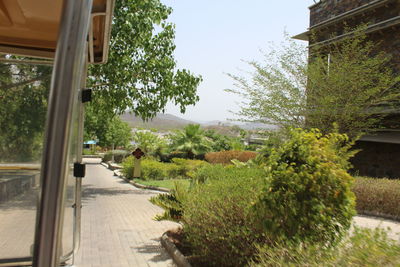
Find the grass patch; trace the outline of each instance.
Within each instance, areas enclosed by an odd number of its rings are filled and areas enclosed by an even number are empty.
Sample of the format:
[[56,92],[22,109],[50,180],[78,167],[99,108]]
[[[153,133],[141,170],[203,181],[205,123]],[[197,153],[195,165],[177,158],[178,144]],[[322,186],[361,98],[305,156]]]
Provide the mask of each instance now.
[[188,179],[177,179],[159,180],[148,180],[134,179],[134,182],[144,185],[148,186],[163,187],[161,188],[173,189],[174,187],[175,182],[178,181],[183,184],[184,187],[188,188],[190,184],[190,180]]

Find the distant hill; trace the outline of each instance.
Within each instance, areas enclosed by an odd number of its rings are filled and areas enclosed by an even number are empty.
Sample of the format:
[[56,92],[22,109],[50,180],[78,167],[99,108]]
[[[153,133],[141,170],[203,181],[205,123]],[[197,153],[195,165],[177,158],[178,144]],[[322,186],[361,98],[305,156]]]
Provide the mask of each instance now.
[[269,125],[258,123],[243,123],[231,121],[215,121],[201,122],[201,123],[193,121],[180,118],[180,117],[169,114],[158,113],[156,117],[149,121],[145,122],[140,118],[127,112],[120,116],[121,119],[126,122],[132,127],[135,128],[156,129],[160,131],[167,131],[175,129],[180,129],[184,128],[187,124],[201,124],[202,127],[206,129],[212,129],[222,134],[236,136],[238,132],[237,126],[246,130],[271,129],[269,130],[277,129],[277,127],[273,125]]
[[274,130],[278,129],[278,126],[269,124],[258,123],[248,122],[246,123],[238,125],[243,129],[248,130]]
[[128,123],[132,127],[139,128],[152,129],[163,130],[168,131],[166,130],[180,129],[184,128],[187,124],[198,124],[197,122],[186,120],[170,114],[165,114],[159,113],[156,117],[149,121],[145,122],[140,118],[132,114],[128,113],[124,113],[119,117],[124,121]]

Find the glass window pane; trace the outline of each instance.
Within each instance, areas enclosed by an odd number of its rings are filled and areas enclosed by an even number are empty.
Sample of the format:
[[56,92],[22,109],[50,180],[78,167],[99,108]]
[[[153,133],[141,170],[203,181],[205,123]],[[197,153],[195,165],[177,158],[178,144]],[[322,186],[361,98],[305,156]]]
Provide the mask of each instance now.
[[17,262],[19,258],[31,257],[37,208],[37,199],[39,188],[40,166],[43,144],[44,127],[46,118],[47,102],[52,70],[51,66],[39,66],[24,64],[14,64],[0,63],[0,260],[13,259]]

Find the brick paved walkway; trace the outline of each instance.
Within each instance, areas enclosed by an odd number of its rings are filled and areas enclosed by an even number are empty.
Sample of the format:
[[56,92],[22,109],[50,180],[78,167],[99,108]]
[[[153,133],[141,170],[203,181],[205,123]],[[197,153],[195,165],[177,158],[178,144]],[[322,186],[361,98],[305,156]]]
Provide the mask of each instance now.
[[75,259],[75,267],[114,267],[137,266],[175,266],[167,253],[160,244],[159,237],[167,230],[178,226],[171,222],[157,222],[151,219],[162,210],[152,204],[147,200],[157,193],[146,190],[140,190],[125,182],[121,179],[113,176],[113,173],[101,165],[97,164],[87,164],[87,176],[84,180],[83,189],[82,228],[81,248]]

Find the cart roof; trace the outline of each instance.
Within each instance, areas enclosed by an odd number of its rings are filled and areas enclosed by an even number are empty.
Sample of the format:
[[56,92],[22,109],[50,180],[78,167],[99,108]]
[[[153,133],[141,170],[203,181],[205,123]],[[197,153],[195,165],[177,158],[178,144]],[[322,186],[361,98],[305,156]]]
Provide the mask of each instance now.
[[[63,4],[63,0],[0,0],[0,53],[19,55],[23,56],[45,58],[52,59],[55,54],[60,21]],[[103,63],[107,60],[111,27],[111,22],[115,0],[93,0],[91,23],[88,39],[89,45],[89,63]]]

